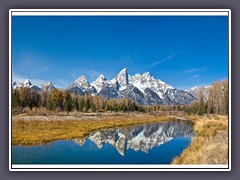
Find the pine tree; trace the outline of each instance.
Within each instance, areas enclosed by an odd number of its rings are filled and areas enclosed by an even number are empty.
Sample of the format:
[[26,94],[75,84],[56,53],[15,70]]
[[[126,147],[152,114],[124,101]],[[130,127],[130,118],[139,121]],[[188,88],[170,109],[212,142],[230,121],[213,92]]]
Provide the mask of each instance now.
[[63,94],[63,106],[65,111],[70,112],[73,108],[73,107],[72,104],[73,106],[72,98],[70,94],[68,92],[64,91]]
[[20,99],[18,90],[12,90],[12,107],[15,108],[19,107],[21,104],[20,103]]

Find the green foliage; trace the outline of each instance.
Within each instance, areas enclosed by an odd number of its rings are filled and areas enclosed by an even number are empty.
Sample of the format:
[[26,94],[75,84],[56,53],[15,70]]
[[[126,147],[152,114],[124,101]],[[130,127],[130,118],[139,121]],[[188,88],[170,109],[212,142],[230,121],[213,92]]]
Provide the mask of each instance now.
[[64,111],[70,112],[71,110],[72,112],[73,107],[73,103],[71,95],[67,92],[63,92],[63,105]]
[[27,107],[31,108],[35,107],[39,107],[40,97],[39,93],[29,88],[24,87],[18,90],[12,90],[12,106],[13,108],[22,107]]
[[13,93],[12,98],[12,106],[13,108],[17,108],[17,107],[21,106],[19,92],[16,90],[12,90],[12,95]]

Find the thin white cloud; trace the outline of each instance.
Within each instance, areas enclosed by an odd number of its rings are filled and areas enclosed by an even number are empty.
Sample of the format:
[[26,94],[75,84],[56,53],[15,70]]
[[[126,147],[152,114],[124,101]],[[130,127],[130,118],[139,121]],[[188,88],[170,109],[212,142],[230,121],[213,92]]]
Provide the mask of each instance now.
[[191,76],[192,79],[196,79],[200,77],[200,74],[195,74]]
[[202,71],[208,70],[205,68],[207,67],[203,67],[199,68],[194,68],[183,71],[183,73],[188,74],[197,72]]
[[188,39],[187,37],[185,38],[177,44],[174,48],[169,50],[169,53],[170,55],[166,57],[156,61],[149,66],[150,68],[153,67],[154,67],[159,64],[164,63],[164,62],[169,60],[177,56],[178,55],[185,54],[193,50],[191,49],[186,49],[182,51],[178,50],[182,45],[183,47],[183,43],[184,45]]
[[175,56],[172,55],[170,55],[166,57],[155,62],[150,65],[150,67],[155,67],[155,66],[164,62],[173,58]]

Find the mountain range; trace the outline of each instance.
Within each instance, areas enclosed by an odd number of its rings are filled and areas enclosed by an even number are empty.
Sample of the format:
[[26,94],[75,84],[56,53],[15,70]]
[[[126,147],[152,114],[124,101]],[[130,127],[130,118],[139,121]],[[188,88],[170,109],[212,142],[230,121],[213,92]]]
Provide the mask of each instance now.
[[28,87],[36,91],[41,91],[41,88],[37,87],[39,86],[33,85],[27,78],[24,82],[20,83],[13,82],[12,84],[12,88],[15,89],[19,89],[23,87]]
[[201,91],[203,92],[204,100],[205,101],[209,100],[208,99],[209,92],[209,88],[211,88],[211,86],[195,86],[189,89],[186,89],[185,91],[191,94],[196,98],[198,98],[199,92]]
[[135,126],[128,128],[109,129],[97,131],[90,134],[90,135],[80,139],[76,139],[75,142],[81,146],[83,146],[87,140],[91,140],[100,150],[106,144],[110,144],[118,151],[119,155],[120,153],[123,157],[128,149],[133,149],[135,152],[140,151],[147,153],[152,149],[170,141],[171,140],[177,137],[191,138],[195,136],[195,133],[188,121],[180,122],[171,121],[166,123],[159,123],[137,126]]
[[[156,79],[148,72],[141,74],[138,73],[132,76],[128,74],[127,69],[123,68],[112,80],[107,80],[103,74],[99,75],[97,79],[90,84],[84,75],[78,78],[65,89],[70,93],[76,93],[83,96],[86,92],[92,95],[97,95],[102,96],[109,99],[112,98],[129,98],[136,102],[137,104],[146,105],[158,104],[163,105],[169,105],[188,104],[197,99],[192,93],[187,91],[179,90],[164,82],[159,79]],[[28,79],[23,82],[18,84],[14,81],[12,84],[13,89],[18,89],[22,87],[29,87],[37,91],[47,91],[49,92],[55,88],[51,82],[42,85],[42,87],[40,88],[32,84]]]

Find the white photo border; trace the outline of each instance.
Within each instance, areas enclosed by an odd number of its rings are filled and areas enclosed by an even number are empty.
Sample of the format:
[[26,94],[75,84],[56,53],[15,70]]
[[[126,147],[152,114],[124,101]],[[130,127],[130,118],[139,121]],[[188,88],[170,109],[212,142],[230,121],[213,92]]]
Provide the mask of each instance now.
[[[229,9],[10,9],[9,12],[9,170],[12,171],[231,171],[231,10]],[[151,165],[119,165],[115,164],[107,165],[91,165],[87,164],[77,165],[34,165],[12,165],[12,135],[11,137],[12,130],[12,112],[11,105],[12,93],[11,94],[12,79],[12,16],[114,16],[118,16],[228,16],[228,28],[229,32],[228,35],[229,39],[228,44],[228,71],[229,93],[229,108],[228,125],[229,129],[228,134],[228,165]]]

